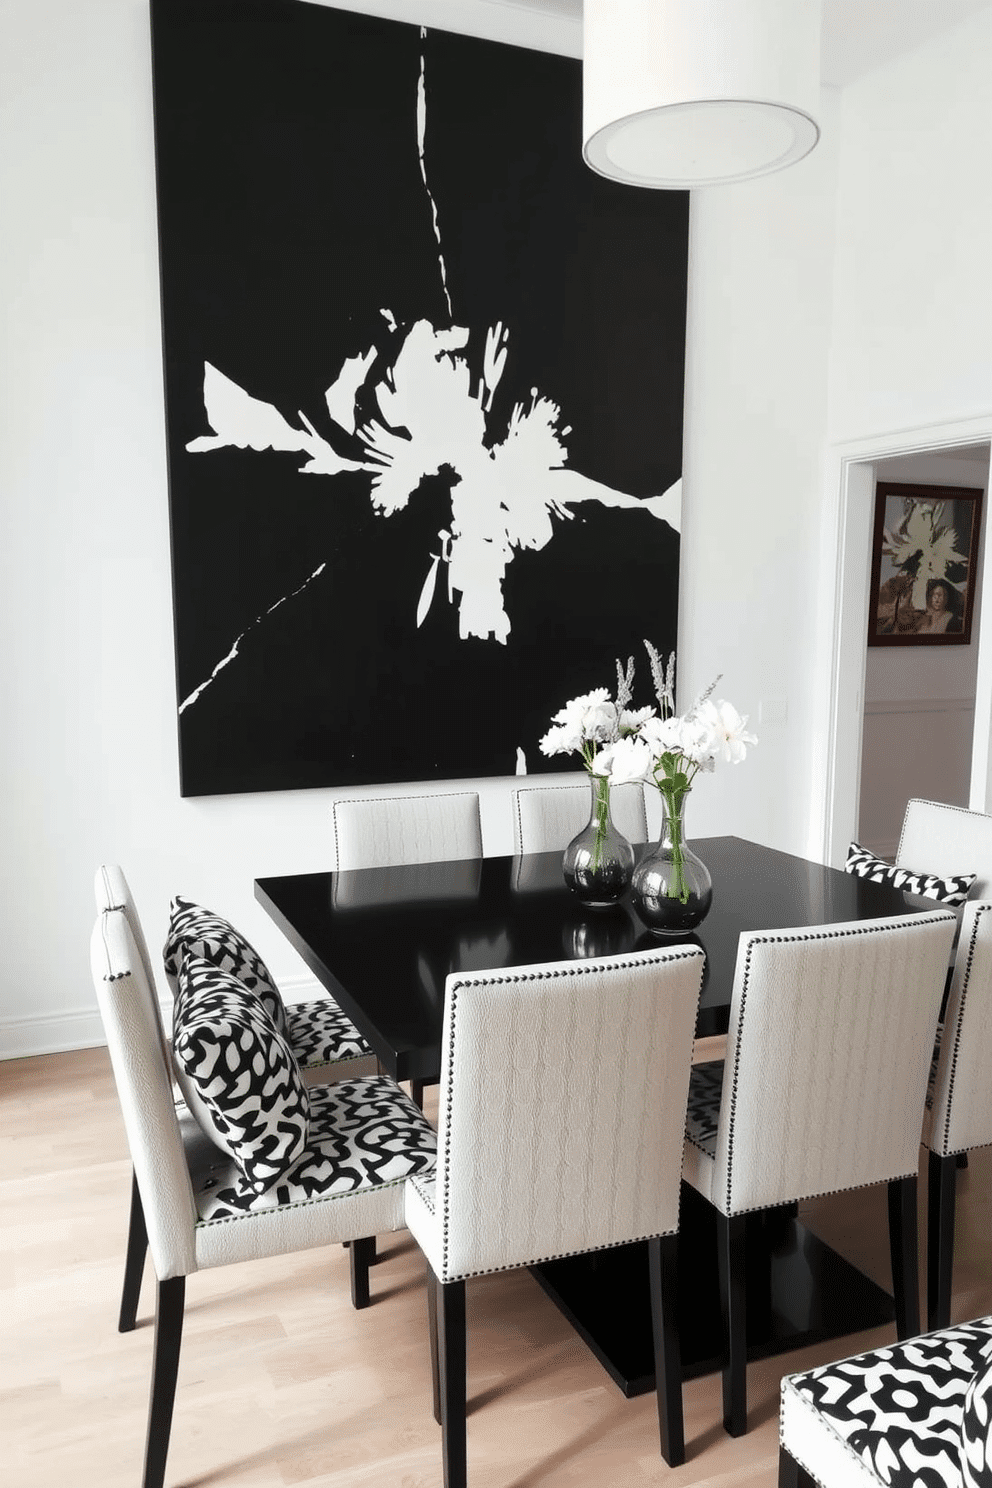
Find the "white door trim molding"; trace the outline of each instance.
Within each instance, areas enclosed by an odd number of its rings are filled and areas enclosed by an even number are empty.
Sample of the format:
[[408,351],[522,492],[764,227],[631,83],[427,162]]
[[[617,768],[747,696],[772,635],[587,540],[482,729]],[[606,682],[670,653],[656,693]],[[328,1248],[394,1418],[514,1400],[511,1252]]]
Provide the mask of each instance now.
[[[811,661],[825,682],[817,701],[817,738],[822,741],[815,763],[809,818],[808,854],[824,862],[840,864],[856,831],[858,820],[869,579],[875,461],[895,457],[941,452],[992,441],[992,412],[962,419],[898,430],[834,444],[827,450],[822,538],[824,559],[818,634],[819,652]],[[983,627],[978,614],[978,658],[970,802],[971,808],[986,811],[992,801],[990,730],[992,726],[992,627]],[[983,591],[992,598],[992,544],[984,544]]]

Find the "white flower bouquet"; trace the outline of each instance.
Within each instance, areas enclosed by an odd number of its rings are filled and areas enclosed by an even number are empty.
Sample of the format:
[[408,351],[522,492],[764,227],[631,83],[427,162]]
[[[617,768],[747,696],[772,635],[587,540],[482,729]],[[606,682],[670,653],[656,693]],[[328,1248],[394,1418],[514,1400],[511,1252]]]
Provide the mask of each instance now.
[[667,807],[673,871],[668,893],[685,903],[689,895],[684,875],[682,814],[685,799],[698,773],[712,771],[719,760],[736,764],[745,760],[748,746],[758,743],[755,735],[747,731],[747,721],[728,700],[711,700],[720,676],[701,693],[683,715],[675,714],[675,652],[664,663],[658,650],[645,639],[657,704],[636,710],[631,709],[634,663],[631,657],[625,670],[617,661],[617,693],[613,700],[605,687],[573,699],[552,718],[553,726],[539,743],[543,754],[579,753],[588,773],[602,782],[596,798],[598,836],[601,842],[609,822],[609,785],[640,781],[655,785]]
[[634,665],[631,658],[625,671],[617,661],[617,689],[615,698],[603,687],[570,700],[552,719],[552,726],[540,741],[539,746],[544,755],[576,754],[581,757],[586,771],[594,781],[594,806],[595,836],[592,866],[593,872],[599,868],[605,839],[610,822],[610,787],[616,750],[632,741],[638,730],[654,713],[652,706],[635,712],[629,709]]

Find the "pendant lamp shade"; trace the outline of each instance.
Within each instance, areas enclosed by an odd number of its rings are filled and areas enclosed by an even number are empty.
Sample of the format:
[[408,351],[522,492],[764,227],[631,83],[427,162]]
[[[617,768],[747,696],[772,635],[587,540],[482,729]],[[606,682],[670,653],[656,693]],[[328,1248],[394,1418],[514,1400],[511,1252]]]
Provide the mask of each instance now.
[[583,155],[591,169],[620,182],[649,187],[678,189],[735,182],[766,174],[796,162],[812,149],[820,135],[814,116],[819,94],[821,0],[584,0]]

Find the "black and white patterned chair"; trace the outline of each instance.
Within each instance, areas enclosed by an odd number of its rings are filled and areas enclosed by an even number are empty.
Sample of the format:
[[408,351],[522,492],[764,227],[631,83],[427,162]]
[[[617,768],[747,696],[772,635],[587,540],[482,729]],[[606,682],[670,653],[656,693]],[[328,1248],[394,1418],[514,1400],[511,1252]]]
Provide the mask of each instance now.
[[[591,800],[589,781],[584,777],[581,783],[551,786],[529,786],[516,788],[511,793],[514,835],[514,849],[517,854],[563,850],[590,820]],[[641,843],[647,840],[647,820],[643,785],[638,782],[610,787],[611,815],[616,828],[632,843]]]
[[957,1168],[960,1155],[992,1143],[992,1096],[988,1074],[992,1066],[992,902],[976,902],[965,905],[962,921],[923,1137],[928,1156],[928,1326],[932,1329],[944,1327],[950,1322]]
[[985,1318],[940,1330],[783,1378],[781,1386],[779,1488],[925,1488],[989,1488],[992,1483],[992,1440],[989,1433],[992,1404],[992,1318]]
[[91,942],[91,968],[116,1082],[157,1281],[153,1371],[143,1488],[162,1488],[176,1388],[187,1276],[204,1269],[347,1241],[402,1228],[405,1179],[434,1170],[436,1136],[429,1123],[395,1083],[380,1075],[312,1088],[303,1085],[291,1051],[257,1002],[234,978],[196,957],[177,1010],[179,1055],[189,1097],[202,1103],[212,1140],[193,1144],[177,1114],[170,1070],[141,957],[123,909],[111,909],[98,916]]
[[427,1258],[435,1413],[442,1426],[445,1488],[461,1488],[466,1478],[465,1278],[648,1239],[662,1455],[673,1465],[685,1460],[680,1367],[674,1318],[676,1250],[685,1105],[704,957],[698,947],[678,946],[583,962],[571,961],[481,973],[451,973],[446,980],[437,1175],[418,1175],[407,1184],[405,1221]]
[[[273,1009],[282,1009],[285,1027],[306,1084],[324,1083],[345,1076],[354,1078],[379,1071],[376,1059],[353,1025],[330,996],[282,1008],[282,999],[267,969],[254,950],[227,922],[182,900],[174,901],[164,962],[166,977],[174,998],[177,982],[176,956],[184,937],[177,933],[176,916],[189,932],[189,941],[228,969],[239,972],[268,999]],[[94,876],[94,897],[98,914],[119,908],[126,916],[138,952],[154,1018],[169,1064],[172,1052],[162,1018],[152,964],[137,907],[122,868],[115,864],[100,864]],[[135,1328],[147,1245],[147,1235],[139,1188],[132,1174],[132,1182],[125,1264],[118,1328],[124,1333]],[[203,1139],[177,1090],[177,1112],[191,1143],[202,1145]],[[353,1253],[353,1269],[374,1259],[374,1237],[369,1237],[369,1244]],[[367,1294],[368,1281],[353,1270],[353,1289],[358,1296]]]
[[919,1331],[916,1189],[920,1141],[935,1030],[956,920],[952,912],[936,909],[929,913],[797,929],[769,930],[741,935],[731,1000],[726,1060],[694,1066],[690,1088],[683,1176],[717,1211],[721,1300],[729,1344],[723,1375],[724,1427],[734,1437],[746,1432],[746,1222],[749,1214],[833,1192],[887,1182],[889,1190],[889,1228],[899,1338]]

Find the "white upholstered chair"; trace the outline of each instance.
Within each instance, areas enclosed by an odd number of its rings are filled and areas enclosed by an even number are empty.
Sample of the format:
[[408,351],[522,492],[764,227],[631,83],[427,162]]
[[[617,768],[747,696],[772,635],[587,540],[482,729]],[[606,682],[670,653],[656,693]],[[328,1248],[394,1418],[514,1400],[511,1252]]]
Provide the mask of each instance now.
[[[550,786],[529,786],[516,788],[511,792],[514,834],[515,853],[545,852],[564,848],[587,824],[590,818],[591,800],[589,783],[584,778],[581,783]],[[639,782],[611,787],[611,815],[616,828],[633,844],[647,841],[647,824],[644,788]]]
[[336,866],[339,871],[482,857],[482,843],[479,798],[477,792],[450,792],[425,795],[346,799],[333,802],[332,813]]
[[[355,1078],[379,1071],[374,1055],[331,997],[324,997],[290,1007],[290,1042],[295,1029],[301,1076],[306,1085],[323,1084],[338,1078]],[[154,1017],[165,1054],[167,1067],[171,1068],[170,1046],[162,1018],[154,972],[138,910],[123,870],[118,864],[101,864],[94,875],[94,897],[98,914],[117,908],[124,913],[134,939],[149,996],[149,1010]],[[147,1234],[139,1188],[133,1175],[125,1265],[118,1329],[123,1333],[135,1328],[147,1245]],[[354,1295],[368,1295],[367,1267],[374,1258],[374,1237],[369,1237],[367,1246],[357,1248],[352,1257]],[[178,1116],[185,1125],[191,1121],[179,1091],[175,1092]],[[356,1273],[364,1266],[364,1280]],[[315,1027],[320,1035],[313,1037]]]
[[698,947],[678,946],[589,961],[553,963],[474,974],[451,973],[446,982],[436,1178],[410,1179],[406,1197],[406,1223],[427,1257],[435,1410],[443,1435],[444,1481],[448,1488],[464,1484],[466,1472],[465,1278],[645,1239],[648,1239],[662,1453],[672,1465],[684,1459],[679,1353],[674,1321],[674,1278],[685,1107],[704,956]]
[[153,1368],[143,1488],[162,1488],[169,1444],[181,1341],[186,1277],[197,1270],[348,1241],[403,1227],[403,1184],[409,1173],[433,1168],[434,1134],[428,1123],[394,1082],[379,1076],[311,1088],[308,1142],[302,1157],[261,1196],[246,1187],[235,1160],[204,1139],[197,1140],[191,1116],[180,1122],[153,996],[124,910],[112,908],[98,915],[91,942],[91,968],[119,1097],[157,1281]]
[[992,902],[968,902],[964,909],[933,1085],[931,1108],[924,1129],[924,1145],[928,1151],[928,1326],[932,1329],[945,1328],[950,1322],[957,1166],[959,1156],[976,1147],[992,1145],[992,944]]
[[[478,792],[441,792],[427,795],[344,799],[333,802],[332,811],[336,869],[343,871],[482,858],[481,819]],[[414,1080],[410,1083],[414,1100],[422,1108],[424,1081]]]
[[746,1431],[745,1223],[749,1214],[836,1191],[888,1183],[890,1244],[899,1338],[919,1332],[916,1190],[920,1142],[935,1032],[956,919],[948,910],[927,913],[796,929],[769,930],[741,935],[732,994],[726,1060],[694,1066],[690,1090],[683,1176],[717,1211],[721,1301],[729,1344],[723,1375],[724,1426],[733,1437]]
[[914,798],[907,803],[894,866],[934,875],[946,876],[976,874],[969,896],[972,900],[992,900],[992,816],[946,804]]

